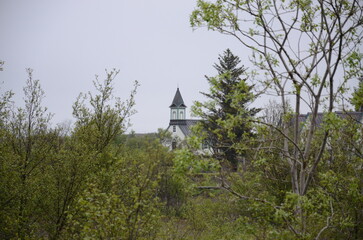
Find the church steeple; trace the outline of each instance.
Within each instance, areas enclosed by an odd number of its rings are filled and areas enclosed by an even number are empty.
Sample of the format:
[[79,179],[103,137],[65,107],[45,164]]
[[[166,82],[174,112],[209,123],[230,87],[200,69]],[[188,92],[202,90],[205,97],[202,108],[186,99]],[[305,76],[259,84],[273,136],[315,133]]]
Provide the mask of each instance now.
[[173,120],[182,120],[186,119],[186,106],[184,103],[183,99],[179,90],[179,88],[178,87],[172,103],[170,106],[171,111],[170,112],[170,119]]
[[179,89],[178,87],[172,103],[170,106],[170,108],[173,107],[186,107],[186,105],[184,103],[183,99],[179,90]]

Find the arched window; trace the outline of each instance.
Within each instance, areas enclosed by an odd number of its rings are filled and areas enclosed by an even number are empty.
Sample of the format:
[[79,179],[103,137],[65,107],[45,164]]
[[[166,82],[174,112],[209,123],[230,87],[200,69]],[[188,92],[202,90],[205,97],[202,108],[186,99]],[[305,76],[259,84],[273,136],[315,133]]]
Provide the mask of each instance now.
[[172,119],[176,119],[176,111],[173,111],[173,112],[172,116],[173,114]]
[[181,111],[180,114],[180,119],[184,119],[183,116],[183,111]]

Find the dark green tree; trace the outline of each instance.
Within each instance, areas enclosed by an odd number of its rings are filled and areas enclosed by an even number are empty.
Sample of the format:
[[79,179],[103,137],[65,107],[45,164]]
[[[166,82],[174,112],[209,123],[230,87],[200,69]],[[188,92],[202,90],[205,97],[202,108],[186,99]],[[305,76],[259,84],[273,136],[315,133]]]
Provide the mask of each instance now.
[[195,131],[200,131],[212,149],[215,157],[221,161],[228,161],[235,170],[239,160],[246,156],[244,149],[241,145],[242,140],[252,136],[252,126],[247,120],[255,115],[260,110],[255,108],[248,108],[255,98],[255,96],[252,92],[253,87],[246,82],[247,78],[242,77],[246,70],[240,63],[239,57],[234,55],[228,48],[219,58],[219,63],[213,65],[219,74],[215,77],[206,77],[210,86],[209,93],[201,93],[209,99],[205,102],[196,102],[193,111],[195,115],[201,117],[204,121],[201,122],[199,128]]

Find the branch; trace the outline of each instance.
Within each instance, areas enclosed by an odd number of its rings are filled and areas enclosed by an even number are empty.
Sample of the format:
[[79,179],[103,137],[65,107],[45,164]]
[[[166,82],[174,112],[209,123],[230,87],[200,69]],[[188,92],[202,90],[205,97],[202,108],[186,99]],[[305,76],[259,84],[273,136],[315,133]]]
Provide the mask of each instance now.
[[[275,209],[279,209],[282,207],[278,206],[277,206],[271,202],[267,201],[268,200],[253,197],[245,196],[240,194],[235,191],[227,184],[221,179],[222,180],[222,184],[221,189],[224,189],[232,194],[236,196],[240,199],[246,200],[250,200],[258,202],[269,205]],[[301,236],[300,235],[289,222],[287,218],[283,216],[282,216],[289,229],[297,236]]]
[[297,148],[299,152],[303,159],[304,161],[304,155],[302,151],[298,145],[289,137],[280,129],[277,127],[271,124],[263,122],[256,120],[249,120],[255,123],[257,123],[265,125],[275,129],[276,130],[282,135]]
[[318,240],[323,232],[330,227],[331,220],[333,217],[334,213],[333,204],[332,206],[332,201],[330,201],[331,215],[327,217],[326,221],[326,225],[321,229],[315,239],[316,240]]

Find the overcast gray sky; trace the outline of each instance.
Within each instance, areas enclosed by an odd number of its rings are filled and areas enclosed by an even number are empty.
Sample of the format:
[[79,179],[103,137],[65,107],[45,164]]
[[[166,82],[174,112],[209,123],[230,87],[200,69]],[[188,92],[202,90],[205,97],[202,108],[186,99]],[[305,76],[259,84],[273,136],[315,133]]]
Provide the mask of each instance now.
[[136,97],[136,109],[138,113],[131,118],[132,128],[137,132],[153,132],[160,128],[167,127],[169,120],[169,108],[178,85],[189,110],[193,101],[202,99],[199,92],[209,89],[204,75],[212,76],[217,75],[212,66],[217,61],[218,55],[228,48],[241,57],[243,64],[248,65],[248,56],[235,39],[213,32],[201,29],[193,31],[189,24],[189,17],[196,4],[196,0],[76,0],[53,1],[49,0],[0,0],[0,60],[5,61],[4,71],[0,73],[1,91],[12,89],[16,93],[15,100],[20,105],[22,100],[22,89],[26,80],[25,68],[33,68],[35,78],[40,80],[46,95],[43,103],[54,115],[53,122],[57,123],[67,120],[72,120],[72,104],[80,92],[86,92],[93,89],[92,82],[95,74],[105,77],[104,70],[113,68],[120,69],[120,73],[115,82],[115,94],[125,100],[130,91],[134,80],[138,80],[141,85]]

